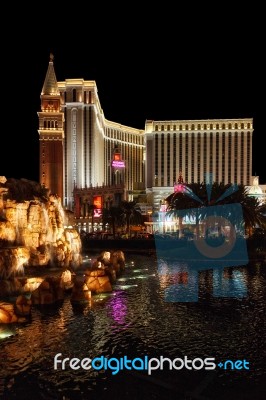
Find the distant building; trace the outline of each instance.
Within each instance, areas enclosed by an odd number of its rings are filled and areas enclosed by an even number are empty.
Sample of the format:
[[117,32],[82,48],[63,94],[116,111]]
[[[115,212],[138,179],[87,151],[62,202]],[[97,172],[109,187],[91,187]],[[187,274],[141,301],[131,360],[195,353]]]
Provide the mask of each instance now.
[[[84,202],[97,195],[97,186],[104,190],[109,187],[115,197],[115,186],[120,185],[115,199],[138,200],[144,204],[147,198],[151,199],[153,209],[159,209],[165,197],[173,192],[175,183],[181,171],[185,182],[203,182],[206,174],[212,173],[214,181],[250,185],[252,173],[252,146],[253,118],[229,119],[146,121],[144,130],[125,126],[106,119],[100,104],[95,81],[85,81],[81,79],[68,79],[57,83],[54,67],[53,59],[51,55],[41,94],[41,109],[38,113],[39,121],[40,157],[40,182],[62,198],[64,207],[74,211],[76,203],[78,212],[86,213]],[[102,198],[102,204],[106,204],[106,197],[112,195],[99,193]],[[115,150],[119,153],[120,159],[114,160]]]
[[247,187],[248,193],[251,196],[256,198],[262,203],[266,201],[266,185],[259,185],[259,177],[257,176],[253,177],[252,178],[252,185]]
[[122,177],[119,170],[114,177],[114,171],[122,168],[112,166],[113,156],[115,148],[119,148],[121,155],[121,160],[125,162],[123,174],[123,182],[126,194],[132,191],[135,183],[144,183],[144,131],[109,121],[105,118],[99,100],[95,81],[85,81],[81,79],[67,79],[63,82],[57,82],[54,69],[53,58],[51,57],[41,94],[41,112],[39,112],[40,166],[40,182],[61,197],[64,207],[74,209],[74,201],[73,192],[74,188],[85,188],[115,184],[114,178]]
[[161,200],[174,191],[173,187],[181,171],[185,183],[198,182],[205,182],[205,174],[212,174],[213,181],[226,183],[235,183],[249,185],[252,174],[252,147],[253,119],[243,119],[190,120],[152,121],[146,121],[145,129],[146,157],[146,190],[153,192],[155,205],[157,209]]

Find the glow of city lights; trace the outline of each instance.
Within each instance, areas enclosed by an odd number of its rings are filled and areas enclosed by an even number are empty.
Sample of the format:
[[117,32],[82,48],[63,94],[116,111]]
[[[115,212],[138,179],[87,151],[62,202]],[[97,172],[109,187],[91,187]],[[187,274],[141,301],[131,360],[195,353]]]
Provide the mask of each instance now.
[[135,284],[131,284],[133,285],[116,285],[115,288],[117,289],[126,290],[133,287],[137,287],[139,285]]
[[0,329],[0,340],[10,337],[15,335],[15,330],[12,330],[10,327],[6,326],[1,326]]

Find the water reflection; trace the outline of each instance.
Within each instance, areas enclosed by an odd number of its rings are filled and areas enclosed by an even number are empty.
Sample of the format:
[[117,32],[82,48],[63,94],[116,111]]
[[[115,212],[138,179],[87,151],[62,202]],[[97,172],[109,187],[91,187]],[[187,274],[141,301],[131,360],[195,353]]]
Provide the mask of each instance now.
[[[205,396],[212,399],[235,398],[236,394],[232,391],[232,396],[228,392],[230,387],[235,386],[238,397],[243,399],[249,384],[262,388],[262,378],[265,371],[265,361],[263,353],[265,342],[266,267],[250,266],[225,268],[220,272],[210,270],[200,271],[196,277],[184,262],[174,268],[162,260],[157,260],[155,256],[151,257],[137,255],[129,259],[124,273],[112,293],[93,296],[93,301],[81,307],[72,304],[70,296],[55,306],[33,306],[31,322],[0,327],[0,382],[4,382],[3,394],[10,400],[27,398],[38,399],[84,399],[93,398],[92,393],[97,393],[99,398],[103,398],[104,393],[114,398],[151,398],[155,399],[174,398],[164,387],[165,393],[160,392],[158,385],[152,384],[147,376],[143,378],[124,372],[115,378],[102,371],[67,370],[54,372],[53,367],[53,359],[56,353],[61,353],[66,357],[130,356],[139,357],[146,355],[153,357],[161,355],[165,357],[173,358],[186,355],[190,357],[214,357],[218,360],[244,358],[251,363],[252,368],[248,373],[217,370],[213,381],[207,385]],[[200,383],[201,373],[192,374],[159,371],[151,380],[166,382],[184,393]],[[165,291],[175,285],[179,289],[195,294],[194,283],[197,288],[198,301],[165,302]],[[237,291],[237,296],[229,296]],[[130,397],[132,391],[134,396]]]
[[244,269],[232,270],[231,268],[225,271],[221,270],[213,270],[213,295],[216,297],[232,297],[241,298],[247,296],[247,278]]
[[7,338],[16,334],[16,330],[13,324],[0,324],[0,340],[3,339]]
[[126,329],[130,324],[126,322],[127,312],[128,311],[127,306],[127,298],[124,293],[124,292],[120,290],[121,291],[116,291],[115,295],[110,300],[107,305],[107,312],[111,319],[112,318],[115,324],[113,327],[114,330],[121,329],[121,328]]
[[225,297],[242,298],[247,296],[247,279],[245,267],[232,268],[234,267],[223,268],[214,266],[213,269],[209,268],[202,271],[192,265],[183,262],[173,261],[167,261],[163,259],[158,259],[158,268],[159,278],[161,286],[164,290],[166,301],[175,302],[197,302],[199,299],[199,288],[203,283],[202,278],[204,275],[210,277],[212,281],[210,286],[210,279],[205,288],[209,294],[211,289],[213,297]]

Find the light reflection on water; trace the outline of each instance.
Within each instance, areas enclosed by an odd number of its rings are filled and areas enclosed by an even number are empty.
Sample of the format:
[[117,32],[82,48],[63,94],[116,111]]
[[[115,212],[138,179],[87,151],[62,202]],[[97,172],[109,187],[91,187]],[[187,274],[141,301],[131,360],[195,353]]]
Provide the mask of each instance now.
[[[220,277],[209,271],[202,271],[198,277],[198,302],[165,302],[165,290],[174,284],[187,286],[189,278],[189,269],[183,263],[174,275],[166,272],[170,265],[164,264],[165,274],[158,273],[156,257],[137,255],[133,256],[129,255],[126,270],[117,282],[112,293],[96,295],[92,304],[79,306],[73,305],[67,296],[63,302],[53,306],[32,307],[32,320],[24,324],[0,326],[0,378],[6,398],[11,399],[23,399],[30,395],[31,399],[78,399],[89,399],[95,393],[119,394],[135,393],[135,398],[149,390],[150,397],[155,399],[164,398],[157,386],[147,388],[150,383],[125,371],[115,378],[108,373],[103,372],[76,370],[53,371],[53,359],[56,353],[62,353],[64,357],[92,358],[103,355],[107,357],[124,357],[161,356],[173,358],[186,355],[191,358],[200,357],[214,357],[218,360],[231,359],[245,359],[251,361],[252,369],[247,372],[232,373],[217,371],[215,379],[208,389],[216,391],[212,398],[230,398],[226,392],[227,385],[241,387],[244,393],[246,381],[259,386],[264,370],[264,359],[262,350],[265,345],[265,329],[266,267],[251,266],[226,269]],[[190,390],[198,378],[192,372],[181,384],[180,377],[184,375],[179,371],[159,371],[157,375],[158,380],[174,382],[175,386],[183,390]],[[221,282],[228,286],[232,278],[241,291],[246,284],[247,291],[241,298],[220,297]],[[171,398],[166,389],[165,398]]]

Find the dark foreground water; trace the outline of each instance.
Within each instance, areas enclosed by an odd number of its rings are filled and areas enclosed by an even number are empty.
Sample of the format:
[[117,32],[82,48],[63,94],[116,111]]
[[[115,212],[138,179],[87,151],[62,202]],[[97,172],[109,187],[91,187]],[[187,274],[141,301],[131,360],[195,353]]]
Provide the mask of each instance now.
[[[187,266],[180,266],[180,271],[173,276],[167,276],[167,262],[163,276],[158,274],[158,265],[155,255],[132,255],[125,252],[127,261],[126,270],[120,277],[111,294],[94,296],[92,304],[82,307],[73,306],[68,294],[63,302],[52,306],[32,307],[32,320],[24,324],[0,325],[0,399],[46,399],[149,399],[266,399],[265,350],[266,329],[265,325],[266,277],[266,266],[249,265],[242,268],[232,268],[225,271],[223,277],[226,282],[234,277],[235,284],[240,286],[239,298],[214,297],[213,293],[219,294],[212,271],[201,272],[199,276],[199,302],[165,302],[165,290],[172,284],[186,284],[188,276]],[[100,370],[71,369],[67,363],[65,370],[54,368],[54,356],[62,352],[61,358],[122,358],[126,356],[131,360],[138,358],[135,362],[135,369],[122,369],[114,376],[114,369]],[[196,358],[214,358],[215,370],[204,370],[199,359],[194,362],[195,370],[168,368],[172,361],[176,359],[175,367],[180,368],[185,355],[192,360]],[[147,370],[139,370],[147,359],[165,357],[171,361],[165,361],[162,369],[153,370],[149,376]],[[217,365],[227,360],[241,360],[236,370],[229,362],[226,370]],[[110,367],[116,365],[114,359]]]

